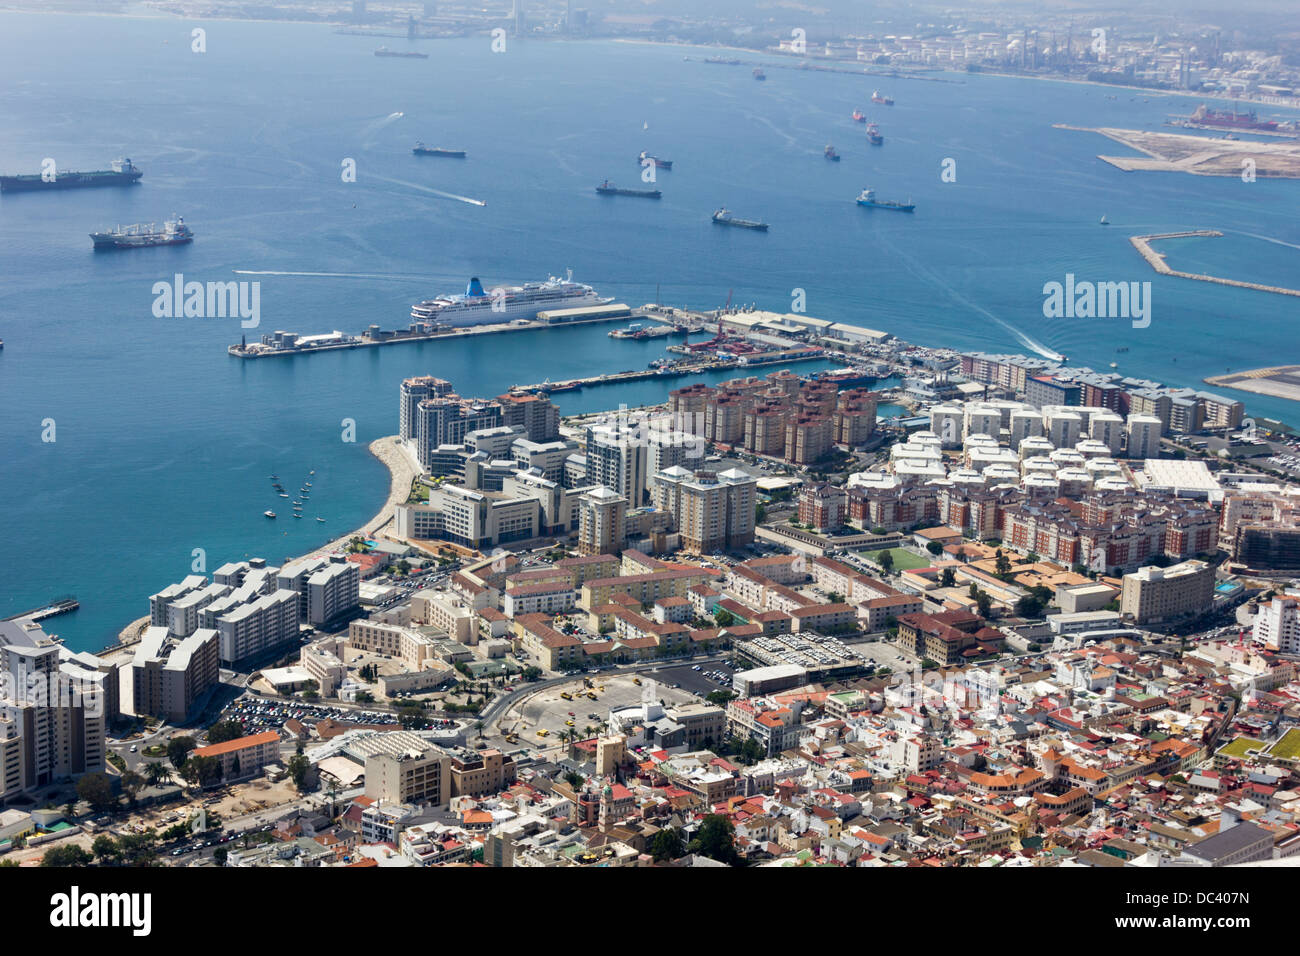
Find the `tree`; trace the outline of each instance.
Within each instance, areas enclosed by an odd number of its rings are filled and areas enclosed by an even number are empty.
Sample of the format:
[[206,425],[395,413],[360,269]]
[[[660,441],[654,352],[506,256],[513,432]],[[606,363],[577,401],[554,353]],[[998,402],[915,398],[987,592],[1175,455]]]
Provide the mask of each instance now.
[[1015,611],[1018,616],[1025,618],[1035,618],[1041,616],[1043,609],[1043,605],[1040,599],[1032,593],[1021,598],[1016,602]]
[[115,864],[121,859],[121,849],[118,843],[111,835],[102,834],[93,841],[92,852],[101,864]]
[[145,778],[137,772],[133,771],[128,771],[121,776],[121,786],[123,791],[127,797],[133,809],[135,807],[138,793],[146,784]]
[[765,506],[762,502],[757,502],[755,508],[755,524],[760,525],[766,521],[767,517],[767,510]]
[[676,859],[682,855],[685,849],[685,842],[681,830],[677,828],[666,828],[661,830],[652,837],[647,848],[656,862]]
[[940,581],[940,585],[945,588],[954,586],[955,582],[955,572],[953,568],[947,567],[941,572]]
[[987,618],[991,610],[991,600],[988,594],[981,590],[976,599],[978,612],[981,617]]
[[219,866],[224,866],[228,857],[229,851],[227,847],[222,846],[215,849],[213,855],[214,862]]
[[719,689],[709,693],[706,697],[707,702],[716,706],[723,706],[735,697],[735,693],[729,690]]
[[238,722],[233,720],[216,722],[208,731],[208,741],[209,745],[222,743],[237,739],[244,736],[243,726]]
[[303,792],[310,767],[310,763],[304,755],[294,755],[287,763],[286,767],[293,781],[295,787],[299,792]]
[[720,628],[732,627],[736,622],[735,614],[724,608],[718,611],[714,617],[715,624]]
[[74,796],[67,801],[63,808],[64,817],[70,821],[76,818],[77,798]]
[[935,556],[942,554],[943,550],[943,546],[940,542],[932,541],[926,544],[927,552]]
[[996,576],[1000,579],[1005,581],[1010,579],[1011,575],[1011,566],[1010,561],[1004,552],[1000,548],[996,550],[995,568]]
[[894,561],[892,552],[888,550],[884,550],[879,553],[878,562],[887,575],[893,572]]
[[144,866],[151,865],[156,859],[156,848],[157,836],[154,831],[150,830],[139,834],[132,833],[123,835],[120,839],[119,843],[123,860],[127,865],[136,866]]
[[93,855],[77,844],[69,844],[53,847],[44,854],[40,866],[45,867],[81,867],[88,866],[93,860]]
[[171,781],[171,773],[166,764],[160,761],[144,763],[143,774],[148,785],[155,787],[163,785]]
[[830,592],[827,596],[827,602],[831,604],[840,604],[844,603],[844,595],[837,592]]
[[542,674],[541,669],[535,666],[530,665],[525,667],[522,673],[523,679],[530,682],[534,682],[541,678]]
[[76,787],[79,798],[89,804],[93,812],[101,812],[115,809],[118,804],[118,797],[114,794],[112,783],[109,777],[103,773],[91,773],[84,776],[77,782]]
[[728,864],[733,863],[737,857],[734,845],[734,826],[729,819],[720,815],[710,814],[705,816],[697,834],[688,847],[691,852]]
[[571,770],[564,774],[564,779],[575,792],[585,783],[585,778],[578,772]]
[[171,738],[167,746],[167,757],[176,769],[181,769],[188,757],[189,753],[195,749],[196,743],[194,738],[190,736],[177,736]]

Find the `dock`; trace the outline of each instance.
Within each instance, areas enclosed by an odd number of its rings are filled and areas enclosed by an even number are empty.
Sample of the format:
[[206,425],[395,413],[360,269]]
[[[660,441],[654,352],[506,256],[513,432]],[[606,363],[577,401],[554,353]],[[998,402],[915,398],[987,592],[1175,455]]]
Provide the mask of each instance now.
[[578,390],[583,388],[657,378],[682,376],[717,370],[743,369],[827,358],[822,349],[811,349],[760,355],[746,361],[734,360],[687,363],[646,370],[633,370],[599,375],[558,382],[546,382],[530,385],[516,385],[510,390],[547,393]]
[[1196,237],[1221,237],[1223,233],[1216,230],[1196,230],[1190,231],[1147,235],[1130,237],[1129,241],[1139,253],[1158,274],[1181,278],[1209,282],[1215,284],[1233,287],[1244,288],[1276,294],[1300,297],[1300,290],[1289,288],[1202,274],[1195,274],[1172,269],[1165,261],[1163,256],[1151,247],[1150,242],[1168,239]]
[[1219,387],[1225,387],[1247,392],[1286,399],[1293,401],[1300,401],[1300,365],[1287,365],[1256,369],[1207,377],[1203,379],[1205,383]]
[[[263,337],[261,342],[232,344],[226,349],[232,357],[243,359],[279,357],[384,346],[470,336],[557,328],[651,318],[633,311],[627,305],[619,304],[583,310],[560,310],[549,321],[542,312],[537,319],[522,319],[515,322],[461,327],[422,327],[422,323],[413,323],[408,329],[384,330],[375,325],[355,336],[339,332],[308,335],[279,331]],[[594,313],[589,317],[558,317],[562,312],[573,313],[582,311]]]
[[45,619],[74,611],[79,608],[79,603],[74,597],[61,599],[39,608],[4,618],[3,621],[13,621],[23,619],[39,622]]

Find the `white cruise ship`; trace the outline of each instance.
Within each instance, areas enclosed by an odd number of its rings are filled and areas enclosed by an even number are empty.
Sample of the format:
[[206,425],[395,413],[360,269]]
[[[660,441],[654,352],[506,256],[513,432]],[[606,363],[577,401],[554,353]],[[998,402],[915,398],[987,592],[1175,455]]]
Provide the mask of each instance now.
[[535,318],[539,311],[608,305],[614,299],[599,297],[592,287],[571,281],[571,275],[565,279],[550,277],[547,281],[485,290],[477,277],[471,278],[464,295],[451,294],[420,302],[412,306],[411,317],[416,320],[455,327],[507,323],[514,320]]

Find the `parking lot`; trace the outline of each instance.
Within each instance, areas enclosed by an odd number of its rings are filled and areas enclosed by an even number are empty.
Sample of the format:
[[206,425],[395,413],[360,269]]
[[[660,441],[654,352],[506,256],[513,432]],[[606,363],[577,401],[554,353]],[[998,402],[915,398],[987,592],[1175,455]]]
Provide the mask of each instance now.
[[[573,682],[549,687],[531,696],[522,704],[514,704],[499,720],[502,734],[514,735],[520,745],[539,747],[558,742],[561,735],[571,731],[581,738],[596,733],[604,728],[610,710],[634,705],[640,702],[646,679],[630,673],[579,675]],[[666,704],[687,703],[697,699],[684,686],[677,690],[664,678],[657,677],[656,696]],[[591,680],[592,687],[586,687],[585,680]]]
[[[676,685],[680,685],[680,690],[689,692],[701,698],[716,690],[730,690],[732,685],[731,677],[735,670],[718,661],[702,663],[683,664],[659,668],[646,676],[653,677],[661,687],[671,690]],[[721,672],[724,677],[720,680],[711,678],[706,675],[710,672]]]
[[[222,711],[219,720],[234,720],[240,723],[246,734],[254,734],[270,730],[280,730],[289,719],[295,719],[307,725],[329,719],[339,721],[372,724],[398,724],[398,719],[394,714],[377,711],[366,711],[295,701],[277,702],[244,695]],[[451,721],[430,720],[429,725],[433,727],[451,725]]]

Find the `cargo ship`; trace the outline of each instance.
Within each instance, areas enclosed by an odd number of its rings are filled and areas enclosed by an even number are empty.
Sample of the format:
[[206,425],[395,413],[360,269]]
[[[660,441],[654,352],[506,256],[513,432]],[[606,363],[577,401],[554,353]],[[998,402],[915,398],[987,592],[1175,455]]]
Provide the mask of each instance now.
[[824,155],[826,159],[837,162],[842,159],[833,145],[827,144],[824,150]]
[[564,279],[552,277],[545,281],[485,291],[478,277],[471,278],[463,295],[447,294],[412,305],[411,319],[456,327],[506,323],[518,319],[534,319],[540,311],[602,306],[613,301],[612,297],[601,297],[588,285],[573,282],[570,275]]
[[866,134],[871,145],[883,145],[883,137],[880,133],[877,125],[874,122],[867,125]]
[[1189,118],[1189,122],[1202,125],[1218,127],[1273,132],[1277,131],[1279,124],[1275,121],[1260,121],[1253,110],[1246,113],[1238,113],[1235,108],[1230,112],[1212,110],[1202,103]]
[[413,154],[419,156],[434,156],[454,158],[466,158],[466,151],[449,149],[438,147],[427,147],[421,142],[417,142],[416,146],[412,150]]
[[724,208],[720,208],[712,214],[712,220],[715,224],[719,224],[763,231],[768,231],[768,224],[758,221],[744,219],[735,217],[731,212]]
[[428,59],[428,54],[414,51],[397,51],[391,50],[384,46],[375,51],[374,56],[379,57],[415,58]]
[[184,222],[183,217],[178,217],[174,220],[165,221],[161,229],[155,223],[137,224],[125,227],[119,226],[108,232],[91,233],[94,249],[117,249],[186,244],[193,241],[194,234]]
[[860,110],[855,110],[852,114],[853,121],[861,123],[865,123],[867,119],[866,115]]
[[765,81],[766,77],[764,71],[758,67],[753,70],[753,78],[758,81]]
[[910,202],[904,203],[891,200],[880,200],[875,195],[874,190],[867,188],[861,192],[856,201],[858,205],[875,208],[889,209],[908,212],[913,212],[915,208],[914,204]]
[[659,189],[650,189],[646,190],[617,187],[608,180],[606,180],[595,188],[597,193],[604,195],[617,195],[659,199],[662,195]]
[[882,94],[877,90],[874,90],[871,99],[873,103],[890,106],[894,105],[894,100],[891,98]]
[[657,168],[671,170],[674,162],[649,155],[646,151],[642,151],[638,157],[638,163],[643,166],[652,163]]
[[0,176],[0,192],[51,190],[105,186],[123,186],[137,184],[143,174],[129,159],[125,158],[111,162],[111,169],[85,172],[55,172],[47,179],[43,173]]

